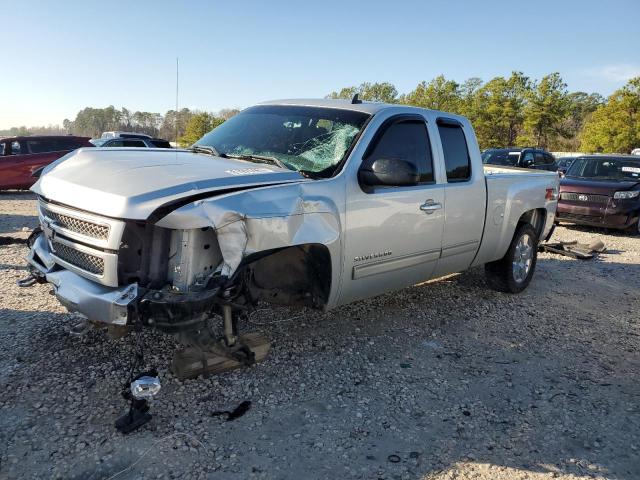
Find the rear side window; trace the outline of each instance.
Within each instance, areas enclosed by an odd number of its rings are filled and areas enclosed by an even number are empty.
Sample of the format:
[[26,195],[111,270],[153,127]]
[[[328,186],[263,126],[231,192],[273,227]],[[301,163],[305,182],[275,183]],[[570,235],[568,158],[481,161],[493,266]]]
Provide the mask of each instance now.
[[43,153],[57,151],[61,149],[58,146],[57,139],[36,139],[32,140],[26,140],[27,152],[31,154]]
[[543,165],[547,163],[546,159],[543,153],[541,152],[536,152],[535,155],[535,164],[538,165]]
[[366,156],[367,163],[371,163],[380,158],[391,158],[403,160],[414,165],[420,175],[420,183],[428,183],[434,181],[432,156],[428,133],[424,122],[417,120],[406,120],[394,123],[387,127],[377,141],[372,151]]
[[146,145],[143,141],[139,140],[123,140],[123,142],[122,142],[124,147],[146,147]]
[[448,182],[460,182],[469,180],[471,176],[471,164],[465,135],[460,125],[438,120],[438,128],[442,144],[447,175]]
[[74,150],[81,147],[82,146],[77,140],[70,138],[61,138],[57,140],[58,148],[58,150]]
[[171,148],[171,146],[169,142],[165,140],[152,140],[151,142],[155,147],[160,148]]

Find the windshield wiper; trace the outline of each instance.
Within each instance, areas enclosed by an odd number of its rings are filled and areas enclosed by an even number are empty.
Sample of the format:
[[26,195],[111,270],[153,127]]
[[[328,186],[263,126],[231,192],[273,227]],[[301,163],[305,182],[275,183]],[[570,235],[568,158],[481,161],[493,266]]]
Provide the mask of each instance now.
[[202,145],[192,145],[191,147],[187,149],[187,150],[198,153],[203,153],[215,156],[222,156],[217,150],[216,148],[212,146]]
[[290,168],[283,162],[275,157],[269,156],[249,154],[235,154],[223,153],[219,155],[224,158],[231,158],[250,161],[256,161],[260,163],[266,163],[273,164],[281,168],[290,170]]

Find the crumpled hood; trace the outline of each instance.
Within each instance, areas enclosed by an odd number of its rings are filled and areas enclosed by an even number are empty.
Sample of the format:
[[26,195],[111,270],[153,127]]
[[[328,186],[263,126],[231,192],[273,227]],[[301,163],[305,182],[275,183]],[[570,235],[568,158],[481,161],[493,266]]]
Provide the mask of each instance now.
[[132,148],[86,148],[74,151],[48,166],[31,190],[53,201],[87,211],[116,218],[145,219],[157,208],[164,204],[197,194],[239,188],[305,181],[301,174],[272,165],[215,157],[183,150]]

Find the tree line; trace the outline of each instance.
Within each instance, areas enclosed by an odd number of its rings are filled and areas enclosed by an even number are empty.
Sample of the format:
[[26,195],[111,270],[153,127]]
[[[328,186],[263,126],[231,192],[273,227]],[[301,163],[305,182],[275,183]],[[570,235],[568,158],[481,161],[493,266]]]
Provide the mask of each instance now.
[[606,99],[598,93],[569,92],[559,73],[552,73],[536,81],[519,72],[513,72],[509,78],[497,77],[485,82],[475,76],[462,83],[439,76],[428,82],[424,81],[418,84],[414,90],[401,95],[395,86],[389,82],[373,83],[367,82],[332,92],[326,97],[349,99],[358,92],[360,99],[410,105],[461,114],[469,118],[473,124],[481,148],[516,146],[535,146],[554,151],[569,151],[629,153],[632,149],[640,147],[640,77],[634,78]]
[[[640,77],[635,78],[606,98],[597,93],[569,92],[566,84],[558,73],[549,74],[538,80],[532,79],[519,72],[513,72],[508,78],[496,77],[486,82],[476,76],[460,83],[440,75],[430,81],[422,81],[410,92],[401,94],[393,84],[386,82],[366,83],[341,89],[328,94],[327,98],[351,99],[356,93],[364,100],[411,105],[461,114],[469,118],[473,124],[481,148],[516,146],[531,146],[542,147],[552,151],[569,151],[629,153],[632,149],[640,147]],[[169,110],[165,114],[118,109],[111,106],[104,108],[85,108],[79,112],[74,120],[64,119],[62,126],[34,127],[15,127],[0,133],[5,136],[36,134],[72,134],[99,138],[102,132],[118,130],[139,132],[173,141],[177,138],[179,145],[191,145],[206,133],[237,113],[238,109],[225,109],[215,113],[188,109]]]
[[184,108],[178,111],[170,110],[163,114],[150,112],[132,111],[124,107],[120,109],[110,106],[104,108],[87,107],[78,112],[74,120],[64,119],[62,125],[54,125],[39,127],[14,127],[0,132],[0,136],[53,135],[71,134],[96,138],[106,131],[124,131],[142,133],[172,141],[177,138],[179,145],[191,145],[206,133],[237,113],[239,109],[224,109],[214,113],[188,109]]

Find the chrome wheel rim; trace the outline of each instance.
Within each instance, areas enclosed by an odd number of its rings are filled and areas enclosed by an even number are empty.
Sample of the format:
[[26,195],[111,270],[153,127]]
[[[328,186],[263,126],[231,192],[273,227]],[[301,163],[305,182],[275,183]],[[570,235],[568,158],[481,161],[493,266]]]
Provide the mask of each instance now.
[[513,275],[514,279],[517,283],[521,283],[525,281],[530,271],[533,260],[534,250],[533,240],[529,234],[525,234],[520,237],[515,248],[514,256],[512,264]]

